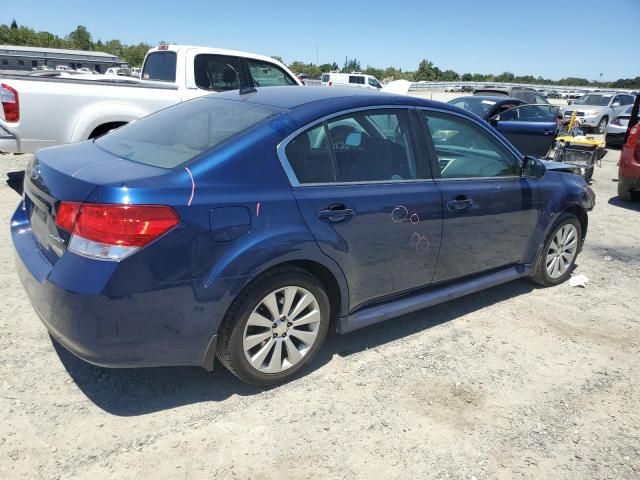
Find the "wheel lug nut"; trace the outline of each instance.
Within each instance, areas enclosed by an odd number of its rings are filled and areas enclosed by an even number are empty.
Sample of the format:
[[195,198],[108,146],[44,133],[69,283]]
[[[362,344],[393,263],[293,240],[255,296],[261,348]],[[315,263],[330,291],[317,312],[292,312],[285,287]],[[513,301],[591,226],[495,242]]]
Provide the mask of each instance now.
[[289,321],[287,324],[287,327],[291,327],[292,325],[291,321],[290,323]]
[[283,333],[282,336],[283,338],[286,337],[286,333]]
[[273,333],[273,338],[277,338],[277,333]]
[[273,323],[272,328],[277,328],[277,324],[275,323]]

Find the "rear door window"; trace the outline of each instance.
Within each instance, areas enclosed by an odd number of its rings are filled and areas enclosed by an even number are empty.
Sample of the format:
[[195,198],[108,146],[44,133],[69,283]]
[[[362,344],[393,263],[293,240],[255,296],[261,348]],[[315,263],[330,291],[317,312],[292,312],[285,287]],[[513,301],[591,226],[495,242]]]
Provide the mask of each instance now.
[[260,122],[283,111],[278,108],[238,101],[212,98],[207,96],[179,104],[159,111],[96,139],[95,144],[113,155],[143,164],[166,168],[174,168],[183,164],[203,153],[212,150],[227,140],[254,126]]
[[263,61],[251,59],[247,59],[246,61],[248,69],[253,81],[252,86],[258,87],[273,86],[279,86],[298,85],[296,81],[287,73],[282,69],[274,64]]
[[231,56],[216,55],[210,54],[200,54],[195,57],[194,64],[194,76],[197,87],[206,90],[220,92],[218,91],[236,90],[240,88],[241,76],[242,69],[240,58]]
[[174,82],[176,81],[176,63],[177,59],[176,52],[170,51],[157,51],[147,55],[144,65],[142,75],[142,79],[147,80]]
[[408,114],[405,110],[384,110],[357,112],[332,119],[301,134],[288,144],[285,151],[287,158],[296,178],[300,184],[318,183],[349,183],[390,182],[417,179],[416,164],[410,142]]

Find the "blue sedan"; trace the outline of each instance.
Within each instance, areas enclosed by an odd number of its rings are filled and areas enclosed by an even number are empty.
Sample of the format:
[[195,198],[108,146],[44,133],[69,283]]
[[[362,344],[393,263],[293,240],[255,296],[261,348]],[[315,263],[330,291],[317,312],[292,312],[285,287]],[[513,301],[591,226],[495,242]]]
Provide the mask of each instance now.
[[474,114],[444,103],[355,89],[276,87],[203,97],[163,110],[92,141],[39,151],[25,172],[24,195],[10,223],[20,279],[36,311],[52,336],[73,353],[91,363],[112,367],[199,365],[211,370],[216,357],[242,380],[261,385],[277,384],[294,376],[313,359],[331,326],[345,333],[524,276],[551,287],[568,279],[588,229],[587,212],[594,207],[594,194],[581,177],[564,171],[564,166],[521,155],[506,139]]

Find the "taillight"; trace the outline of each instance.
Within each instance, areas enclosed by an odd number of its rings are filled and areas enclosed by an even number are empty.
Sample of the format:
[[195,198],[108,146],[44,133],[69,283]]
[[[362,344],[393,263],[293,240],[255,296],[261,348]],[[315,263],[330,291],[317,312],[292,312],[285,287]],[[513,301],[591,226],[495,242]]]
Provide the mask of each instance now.
[[72,202],[62,202],[57,210],[56,223],[59,227],[73,233],[69,245],[69,250],[80,255],[106,260],[120,260],[134,253],[166,233],[179,224],[179,219],[172,207],[157,205],[135,205],[87,204]]
[[332,81],[329,81],[328,84],[328,86],[332,86]]
[[638,124],[633,127],[629,132],[629,133],[625,147],[632,149],[634,149],[640,142],[637,142],[638,133],[639,127],[640,129],[640,124]]
[[8,122],[18,122],[20,118],[19,96],[17,90],[5,84],[0,84],[0,99],[1,101],[5,119]]

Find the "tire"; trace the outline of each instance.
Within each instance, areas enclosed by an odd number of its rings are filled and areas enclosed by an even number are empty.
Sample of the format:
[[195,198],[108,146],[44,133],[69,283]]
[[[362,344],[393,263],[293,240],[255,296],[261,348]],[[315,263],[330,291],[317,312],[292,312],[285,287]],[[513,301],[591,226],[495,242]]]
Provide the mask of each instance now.
[[625,186],[625,184],[619,181],[617,188],[618,197],[623,201],[628,202],[632,201],[632,193],[629,188]]
[[608,117],[604,116],[597,125],[595,129],[598,134],[605,134],[607,125],[608,123]]
[[325,339],[330,322],[330,303],[326,291],[318,279],[306,271],[296,267],[288,266],[271,270],[260,276],[245,288],[236,298],[225,316],[219,332],[217,350],[218,358],[236,377],[245,382],[264,387],[280,384],[293,378],[312,361]]
[[[570,277],[572,271],[582,243],[582,235],[580,223],[575,215],[568,213],[563,213],[556,222],[547,238],[537,261],[532,275],[531,280],[538,284],[545,286],[554,286],[564,282]],[[556,249],[552,244],[554,240],[558,240],[557,236],[565,242],[564,246],[560,245],[562,249]],[[569,231],[573,231],[573,238],[570,234],[566,239],[562,238],[562,231],[565,227]],[[554,272],[554,265],[558,265],[553,276],[549,271]],[[549,258],[558,257],[550,263]],[[573,247],[573,250],[569,251],[569,246]],[[568,262],[567,256],[571,256]]]

